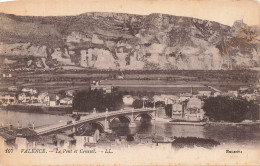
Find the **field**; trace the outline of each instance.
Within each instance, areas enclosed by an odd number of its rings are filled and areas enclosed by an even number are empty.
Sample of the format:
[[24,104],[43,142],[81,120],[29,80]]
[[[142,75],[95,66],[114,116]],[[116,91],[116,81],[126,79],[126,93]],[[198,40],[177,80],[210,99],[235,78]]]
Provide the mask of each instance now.
[[[9,86],[16,86],[20,88],[25,87],[30,87],[38,89],[40,91],[46,91],[57,92],[63,90],[84,90],[89,89],[90,83],[93,81],[101,81],[101,84],[106,85],[112,85],[120,91],[126,91],[134,93],[139,92],[161,94],[176,94],[190,92],[192,87],[193,92],[196,93],[199,91],[213,90],[206,86],[210,86],[215,87],[221,91],[236,90],[242,86],[254,85],[259,84],[259,80],[260,76],[259,72],[253,71],[198,71],[193,70],[189,71],[185,70],[181,71],[123,71],[89,70],[81,71],[22,71],[12,72],[13,76],[12,78],[0,78],[0,91],[6,91]],[[117,75],[123,75],[124,79],[117,79]],[[7,71],[0,71],[3,73]]]

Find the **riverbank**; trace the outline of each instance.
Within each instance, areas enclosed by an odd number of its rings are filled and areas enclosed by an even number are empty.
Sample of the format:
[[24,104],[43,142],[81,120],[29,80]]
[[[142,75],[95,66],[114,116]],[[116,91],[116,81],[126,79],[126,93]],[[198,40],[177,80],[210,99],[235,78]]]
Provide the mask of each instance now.
[[163,118],[157,117],[156,116],[155,121],[164,122],[169,122],[173,119],[169,118]]
[[260,120],[253,121],[251,120],[245,120],[241,122],[222,122],[206,121],[192,121],[180,120],[176,120],[168,118],[157,118],[159,117],[155,118],[156,121],[170,123],[170,124],[183,125],[201,125],[199,124],[204,125],[229,125],[233,126],[240,125],[249,125],[260,124]]
[[205,124],[210,125],[228,125],[232,126],[247,125],[251,125],[260,124],[260,121],[258,120],[256,121],[241,122],[237,123],[233,122],[208,122]]

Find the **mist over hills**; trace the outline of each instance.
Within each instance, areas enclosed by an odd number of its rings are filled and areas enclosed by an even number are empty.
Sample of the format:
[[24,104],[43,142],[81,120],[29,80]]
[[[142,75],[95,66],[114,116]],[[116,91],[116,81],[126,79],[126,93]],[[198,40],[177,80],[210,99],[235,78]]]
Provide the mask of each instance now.
[[105,69],[149,70],[158,70],[162,69],[177,70],[189,69],[190,70],[197,70],[242,69],[246,69],[260,67],[260,28],[256,26],[248,26],[241,20],[234,22],[232,27],[215,22],[187,17],[176,16],[163,14],[140,15],[117,13],[86,13],[75,16],[53,16],[49,17],[27,16],[19,16],[1,13],[0,18],[0,66],[31,68],[43,68],[48,69],[61,67],[65,69],[84,68]]

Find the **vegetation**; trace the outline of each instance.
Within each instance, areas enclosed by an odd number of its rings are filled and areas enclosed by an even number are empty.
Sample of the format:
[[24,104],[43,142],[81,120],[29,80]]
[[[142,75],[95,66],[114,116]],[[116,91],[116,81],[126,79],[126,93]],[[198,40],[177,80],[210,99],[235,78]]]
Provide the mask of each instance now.
[[220,145],[220,143],[219,142],[212,139],[208,139],[192,137],[185,137],[187,138],[183,137],[174,137],[175,140],[172,142],[172,146],[175,148],[183,148],[185,147],[194,148],[194,146],[198,147],[211,148],[215,146]]
[[62,90],[57,93],[62,97],[60,98],[62,98],[66,97],[66,93],[65,90]]
[[259,111],[260,109],[258,104],[253,101],[248,101],[244,99],[237,99],[225,96],[226,97],[220,96],[218,97],[211,97],[205,100],[205,102],[203,108],[205,112],[205,115],[209,117],[210,119],[218,121],[236,122],[240,122],[246,119],[249,119],[254,120],[259,119]]
[[134,100],[133,104],[132,104],[135,109],[140,108],[144,107],[143,106],[143,101],[141,100]]
[[95,107],[97,111],[102,112],[106,111],[106,109],[107,107],[109,111],[117,110],[121,109],[121,108],[123,104],[122,96],[124,96],[120,93],[104,93],[104,91],[102,90],[91,90],[87,91],[81,91],[75,94],[75,96],[73,100],[73,109],[82,112],[92,112]]

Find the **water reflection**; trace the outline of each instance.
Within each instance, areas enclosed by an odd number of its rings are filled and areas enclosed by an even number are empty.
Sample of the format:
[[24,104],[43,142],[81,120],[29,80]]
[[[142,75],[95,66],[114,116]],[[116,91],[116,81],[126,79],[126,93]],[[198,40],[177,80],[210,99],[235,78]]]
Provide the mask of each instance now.
[[207,138],[212,138],[218,140],[222,141],[220,142],[234,143],[245,144],[243,143],[252,144],[259,144],[260,138],[260,125],[256,124],[257,125],[251,125],[237,126],[223,125],[207,126],[203,127],[205,128],[203,135]]
[[136,120],[137,126],[136,128],[123,127],[115,128],[111,129],[120,135],[139,134],[147,134],[152,135],[155,133],[158,135],[170,137],[190,137],[209,138],[213,139],[222,143],[247,144],[259,144],[260,138],[260,125],[241,126],[219,125],[202,126],[180,125],[176,125],[168,123],[153,121],[144,123]]
[[[187,136],[196,137],[204,137],[203,132],[204,134],[204,127],[202,126],[196,126],[176,125],[170,124],[168,123],[151,121],[149,122],[144,122],[136,121],[137,125],[137,127],[136,128],[132,128],[126,127],[122,128],[114,127],[113,130],[117,133],[121,135],[134,134],[136,133],[141,134],[154,134],[166,136],[171,137],[171,136],[184,137],[189,137]],[[128,132],[131,131],[131,133]]]

